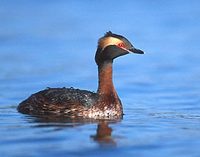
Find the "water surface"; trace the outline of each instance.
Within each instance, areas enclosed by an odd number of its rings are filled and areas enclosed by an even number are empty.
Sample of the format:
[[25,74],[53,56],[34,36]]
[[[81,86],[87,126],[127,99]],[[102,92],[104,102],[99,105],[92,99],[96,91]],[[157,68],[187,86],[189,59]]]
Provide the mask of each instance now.
[[[56,1],[9,1],[1,0],[0,5],[0,124],[0,156],[69,156],[163,156],[161,157],[176,156],[198,157],[200,153],[199,147],[200,143],[200,61],[199,46],[200,40],[199,1],[184,2],[180,0],[168,1],[148,1],[142,0],[138,2],[128,1],[124,2],[112,1],[84,1],[80,2]],[[31,94],[47,87],[72,87],[96,91],[97,85],[97,68],[94,61],[94,55],[98,38],[108,30],[125,35],[136,47],[145,51],[146,55],[130,55],[117,59],[114,64],[114,82],[119,95],[123,103],[125,115],[122,121],[114,122],[94,122],[72,121],[65,119],[57,119],[33,117],[21,114],[16,111],[17,104]],[[101,134],[106,136],[101,138]]]

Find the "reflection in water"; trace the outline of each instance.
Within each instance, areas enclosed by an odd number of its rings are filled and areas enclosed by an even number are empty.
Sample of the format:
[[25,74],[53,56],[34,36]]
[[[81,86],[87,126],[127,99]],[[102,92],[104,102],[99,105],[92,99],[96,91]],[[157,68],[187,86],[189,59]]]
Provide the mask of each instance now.
[[99,122],[96,133],[96,135],[92,136],[91,137],[101,145],[103,144],[103,145],[107,144],[116,145],[116,143],[112,137],[112,129],[113,128],[109,127],[108,122],[104,121],[103,122]]
[[97,123],[98,125],[97,124],[96,134],[90,136],[94,141],[99,143],[101,147],[102,146],[110,145],[115,146],[116,144],[116,140],[115,142],[112,136],[112,128],[110,127],[109,126],[110,123],[116,123],[120,121],[121,120],[104,120],[86,119],[80,119],[82,118],[73,119],[69,117],[63,116],[54,116],[50,115],[52,116],[28,116],[29,118],[29,122],[32,123],[36,123],[38,124],[34,126],[37,127],[56,127],[56,130],[60,130],[67,127],[75,127],[87,124],[93,123]]

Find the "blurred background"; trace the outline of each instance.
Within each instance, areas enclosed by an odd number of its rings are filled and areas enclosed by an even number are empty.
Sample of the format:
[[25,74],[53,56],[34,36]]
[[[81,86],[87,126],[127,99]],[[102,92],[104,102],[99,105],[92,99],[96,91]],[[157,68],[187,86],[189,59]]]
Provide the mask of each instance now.
[[[144,0],[137,1],[95,0],[74,1],[56,0],[28,0],[0,0],[0,121],[1,151],[4,156],[42,155],[45,148],[54,155],[63,155],[71,151],[74,156],[82,155],[88,156],[87,151],[94,155],[98,151],[105,155],[113,154],[113,149],[105,150],[97,149],[95,144],[89,140],[88,136],[94,131],[95,125],[82,125],[82,132],[84,136],[77,137],[79,131],[71,130],[65,130],[50,141],[41,140],[39,136],[39,145],[34,138],[38,132],[42,132],[43,138],[47,133],[39,127],[36,131],[29,127],[37,125],[33,122],[28,126],[31,118],[17,113],[16,108],[19,102],[26,98],[31,94],[48,87],[72,87],[96,91],[97,85],[97,67],[94,60],[98,39],[108,31],[122,35],[129,39],[135,47],[144,50],[146,55],[130,55],[117,59],[114,64],[114,82],[119,95],[122,100],[126,115],[123,121],[113,126],[116,135],[116,140],[119,145],[115,150],[115,155],[119,156],[123,154],[130,155],[155,155],[159,151],[164,156],[177,156],[181,155],[188,156],[197,156],[200,152],[198,147],[200,139],[200,115],[200,55],[199,51],[200,47],[200,2],[196,0],[185,1],[179,0],[156,0],[152,1]],[[70,137],[76,137],[70,148],[61,147],[64,136],[66,144],[70,143]],[[75,150],[84,140],[88,151]],[[58,145],[57,152],[43,146],[47,144],[51,147],[56,143]],[[24,128],[30,134],[24,138]],[[13,128],[12,132],[8,132],[9,128]],[[29,141],[30,149],[25,141]],[[28,151],[23,153],[24,148]],[[29,153],[34,151],[38,153]],[[117,138],[119,136],[124,138]]]

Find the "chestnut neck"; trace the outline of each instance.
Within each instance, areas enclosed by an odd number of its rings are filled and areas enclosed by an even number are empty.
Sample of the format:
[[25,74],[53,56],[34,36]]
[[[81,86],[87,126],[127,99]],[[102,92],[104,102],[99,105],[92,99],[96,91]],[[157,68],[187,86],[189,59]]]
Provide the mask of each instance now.
[[112,68],[113,70],[112,66],[112,64],[113,66],[112,61],[108,62],[107,62],[100,64],[102,65],[98,65],[98,79],[99,77],[98,88],[97,93],[101,95],[111,95],[116,96],[117,94],[114,87],[112,77]]

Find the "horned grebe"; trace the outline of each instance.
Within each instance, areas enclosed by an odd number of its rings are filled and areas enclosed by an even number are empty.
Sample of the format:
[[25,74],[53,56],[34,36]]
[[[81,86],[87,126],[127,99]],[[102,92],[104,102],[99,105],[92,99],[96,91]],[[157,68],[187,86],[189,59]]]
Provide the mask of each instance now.
[[124,37],[120,35],[114,34],[110,31],[103,36],[99,39],[96,53],[95,58],[96,63],[98,67],[98,88],[97,93],[92,92],[88,91],[71,88],[48,88],[44,90],[38,92],[32,95],[28,98],[19,104],[18,111],[25,114],[36,115],[58,115],[67,116],[71,118],[76,118],[80,117],[84,118],[101,119],[118,119],[122,118],[123,114],[122,104],[117,94],[113,84],[112,77],[112,68],[113,60],[118,57],[130,53],[134,53],[143,54],[144,52],[138,49],[134,48],[132,44]]

